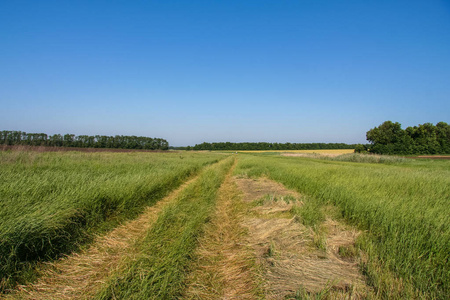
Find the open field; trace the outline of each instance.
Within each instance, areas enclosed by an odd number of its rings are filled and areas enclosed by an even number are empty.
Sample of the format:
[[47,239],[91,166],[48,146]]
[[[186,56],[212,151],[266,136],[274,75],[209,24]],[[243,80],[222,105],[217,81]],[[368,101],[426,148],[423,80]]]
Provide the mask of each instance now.
[[428,159],[450,159],[450,155],[432,155],[434,156],[428,155],[430,156],[418,156],[415,158]]
[[376,288],[379,294],[388,297],[419,297],[425,295],[445,299],[449,294],[449,277],[450,229],[448,225],[450,220],[450,165],[448,161],[418,162],[397,165],[371,164],[361,164],[291,157],[272,156],[263,158],[255,155],[246,155],[240,161],[235,173],[250,176],[266,176],[302,193],[313,197],[319,204],[336,206],[346,221],[367,232],[359,238],[358,245],[367,255],[367,260],[362,266],[366,275]]
[[447,299],[449,295],[450,211],[450,160],[373,159],[357,158],[357,162],[302,156],[289,157],[252,152],[235,155],[184,152],[174,153],[82,153],[78,152],[46,153],[8,151],[0,153],[0,245],[4,297],[8,299],[343,299]]
[[224,155],[207,154],[147,153],[90,153],[68,152],[18,152],[0,152],[0,201],[0,279],[4,289],[12,281],[26,275],[25,271],[32,262],[57,257],[62,253],[70,252],[90,238],[92,232],[107,229],[121,220],[135,216],[141,212],[145,206],[153,204],[192,175],[197,173],[204,165],[219,161]]

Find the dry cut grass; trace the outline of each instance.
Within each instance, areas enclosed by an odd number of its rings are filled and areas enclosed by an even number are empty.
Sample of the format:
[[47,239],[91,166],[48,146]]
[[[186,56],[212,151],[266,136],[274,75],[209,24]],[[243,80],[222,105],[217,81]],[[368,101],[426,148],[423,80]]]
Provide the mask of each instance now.
[[187,288],[183,298],[188,299],[257,299],[259,294],[257,273],[253,262],[254,258],[250,250],[243,244],[246,234],[244,227],[239,223],[243,213],[242,202],[235,183],[229,173],[220,189],[215,213],[212,217],[212,220],[200,241],[192,271],[187,280]]
[[[318,226],[312,221],[316,219],[316,206],[333,205],[338,209],[335,218],[342,218],[364,232],[357,239],[356,248],[366,253],[366,259],[361,262],[360,266],[376,296],[385,299],[448,299],[450,294],[449,262],[448,257],[450,246],[450,231],[448,226],[450,185],[449,169],[447,161],[410,161],[400,164],[360,164],[330,161],[326,163],[313,159],[300,159],[270,155],[242,155],[234,173],[253,177],[267,176],[303,193],[305,203],[298,212],[299,220],[306,226]],[[319,235],[316,239],[319,246],[326,246]],[[347,251],[342,247],[343,254]],[[306,201],[309,197],[313,201]]]
[[367,295],[368,290],[363,277],[359,272],[353,248],[357,232],[329,218],[320,223],[320,230],[316,230],[303,224],[299,218],[294,212],[303,206],[303,197],[297,193],[287,189],[282,185],[267,179],[249,179],[241,178],[237,179],[239,187],[243,190],[245,199],[253,206],[243,220],[243,225],[248,228],[249,236],[247,243],[253,249],[258,261],[262,268],[262,274],[264,281],[265,299],[277,299],[308,298],[325,292],[333,299],[358,299]]

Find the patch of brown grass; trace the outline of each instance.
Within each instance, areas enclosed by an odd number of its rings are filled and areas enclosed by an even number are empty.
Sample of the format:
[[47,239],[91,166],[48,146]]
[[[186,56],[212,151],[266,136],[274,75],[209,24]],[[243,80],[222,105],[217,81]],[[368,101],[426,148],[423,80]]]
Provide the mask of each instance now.
[[[295,195],[298,200],[301,196],[279,184],[265,178],[256,180],[239,178],[237,181],[245,196],[244,201],[260,204],[251,209],[243,224],[248,229],[249,235],[248,243],[254,250],[258,263],[262,266],[266,297],[268,299],[286,299],[286,297],[293,297],[301,288],[309,295],[319,294],[325,290],[332,299],[358,299],[365,296],[369,289],[365,284],[363,276],[360,274],[355,257],[356,251],[353,246],[358,232],[329,218],[320,225],[320,230],[316,231],[302,224],[289,213],[293,205],[302,205],[301,201],[287,203],[281,200],[284,195]],[[266,195],[272,195],[275,200],[277,196],[279,201],[263,201],[257,200]],[[323,239],[323,248],[317,247],[315,239]],[[316,236],[319,232],[321,236]]]
[[244,194],[243,201],[250,202],[259,199],[267,195],[271,195],[275,197],[291,196],[295,198],[300,198],[300,194],[294,191],[286,189],[282,184],[273,181],[267,178],[252,179],[248,178],[235,178],[236,182],[239,188]]
[[258,294],[258,282],[257,273],[254,266],[254,258],[250,250],[244,244],[246,236],[246,230],[239,224],[244,211],[242,202],[236,186],[229,174],[220,189],[215,213],[210,224],[206,227],[204,235],[200,241],[193,268],[187,281],[188,287],[183,298],[190,299],[256,299]]

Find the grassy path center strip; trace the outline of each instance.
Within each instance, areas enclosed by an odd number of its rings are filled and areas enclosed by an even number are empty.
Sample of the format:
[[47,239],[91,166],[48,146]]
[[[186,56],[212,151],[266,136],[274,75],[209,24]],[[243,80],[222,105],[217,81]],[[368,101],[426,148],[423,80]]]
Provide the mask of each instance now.
[[188,277],[186,290],[183,299],[254,299],[261,298],[262,290],[259,285],[260,280],[252,248],[245,246],[247,231],[241,224],[241,220],[245,215],[247,207],[243,202],[237,186],[232,176],[228,174],[219,191],[216,210],[212,219],[199,242],[199,246],[196,252],[193,269]]
[[216,202],[217,192],[235,160],[232,156],[216,164],[205,169],[196,181],[187,187],[175,201],[167,206],[161,213],[158,219],[145,238],[137,246],[139,254],[127,263],[112,276],[106,285],[96,297],[102,299],[175,299],[179,297],[184,288],[184,283],[193,255],[198,243],[198,238],[203,231],[204,224],[208,221]]

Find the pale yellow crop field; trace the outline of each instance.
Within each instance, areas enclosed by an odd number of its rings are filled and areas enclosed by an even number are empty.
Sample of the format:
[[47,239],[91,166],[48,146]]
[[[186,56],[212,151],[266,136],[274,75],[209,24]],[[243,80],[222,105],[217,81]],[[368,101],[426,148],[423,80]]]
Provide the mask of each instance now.
[[317,150],[246,150],[238,151],[236,152],[245,153],[262,153],[266,152],[281,153],[303,153],[329,155],[338,155],[352,153],[354,152],[354,149],[321,149]]

